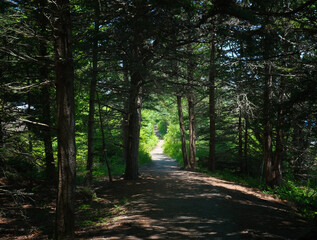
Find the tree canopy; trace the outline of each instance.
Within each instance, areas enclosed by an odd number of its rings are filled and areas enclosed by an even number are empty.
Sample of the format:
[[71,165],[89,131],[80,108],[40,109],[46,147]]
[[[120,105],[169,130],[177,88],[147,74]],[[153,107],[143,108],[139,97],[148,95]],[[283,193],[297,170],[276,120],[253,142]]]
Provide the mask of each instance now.
[[[164,148],[166,153],[181,162],[184,168],[193,170],[210,171],[214,174],[224,171],[258,180],[269,188],[280,188],[291,182],[316,192],[317,136],[317,24],[317,5],[315,0],[271,0],[267,1],[249,0],[168,1],[164,0],[91,0],[87,1],[75,0],[40,1],[6,0],[0,3],[0,148],[1,176],[13,182],[28,179],[42,179],[58,188],[56,228],[55,237],[59,239],[74,237],[74,202],[75,182],[89,186],[103,176],[123,176],[127,180],[135,180],[140,176],[139,165],[150,161],[149,153],[158,141],[153,127],[158,128],[165,141]],[[315,205],[309,210],[317,211]]]

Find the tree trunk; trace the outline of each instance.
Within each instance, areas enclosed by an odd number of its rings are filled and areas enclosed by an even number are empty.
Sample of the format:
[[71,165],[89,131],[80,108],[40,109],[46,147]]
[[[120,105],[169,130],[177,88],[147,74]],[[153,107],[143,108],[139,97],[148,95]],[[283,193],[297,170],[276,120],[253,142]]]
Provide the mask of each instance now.
[[245,124],[244,141],[244,167],[245,167],[244,171],[245,173],[249,173],[248,160],[248,134],[249,122],[248,117],[245,117]]
[[266,182],[267,185],[272,187],[274,185],[273,181],[272,170],[273,170],[272,165],[272,118],[271,107],[272,101],[271,103],[272,97],[272,82],[271,67],[271,63],[267,63],[265,67],[265,75],[264,104],[263,108],[264,120],[264,167]]
[[[44,144],[45,158],[45,175],[47,182],[52,182],[55,184],[57,179],[56,176],[54,158],[53,151],[51,134],[50,130],[43,130],[43,136],[42,134]],[[45,85],[41,88],[42,100],[42,122],[50,127],[51,124],[51,110],[50,89],[50,85]],[[45,42],[41,42],[39,48],[39,52],[42,59],[42,65],[40,69],[40,77],[43,82],[49,80],[49,71],[48,64],[45,59],[47,55],[47,46]],[[48,24],[45,16],[41,13],[40,20],[40,25],[42,33],[46,33],[46,29]],[[45,5],[42,1],[40,3],[44,9]]]
[[212,38],[210,44],[210,59],[209,80],[209,116],[210,124],[209,133],[210,137],[209,148],[209,155],[208,170],[212,172],[216,171],[215,170],[216,161],[215,150],[216,137],[215,120],[215,47],[213,37],[214,34],[212,34]]
[[177,104],[179,120],[180,128],[181,145],[182,147],[182,154],[184,166],[185,169],[191,168],[190,167],[187,156],[186,141],[185,131],[185,127],[183,115],[182,104],[181,96],[177,96]]
[[56,208],[56,216],[55,239],[74,239],[74,216],[75,186],[76,164],[76,155],[74,121],[74,72],[72,54],[72,38],[69,0],[60,0],[51,5],[54,10],[53,23],[55,59],[57,107],[57,118],[58,160],[58,188]]
[[283,131],[281,127],[281,119],[283,112],[280,108],[278,111],[277,122],[277,126],[276,133],[277,131],[276,142],[276,146],[274,162],[273,169],[273,184],[277,186],[281,186],[282,180],[282,173],[281,166],[283,154]]
[[[43,137],[45,156],[45,168],[46,176],[45,176],[47,181],[50,182],[56,183],[56,176],[54,158],[53,151],[51,134],[50,130],[43,130]],[[51,125],[50,98],[50,87],[48,86],[43,86],[42,89],[43,112],[42,113],[43,123],[49,126]],[[48,75],[45,77],[42,71],[41,76],[44,78],[42,79],[47,79]],[[41,70],[47,72],[46,70],[43,69]]]
[[[129,93],[128,93],[123,96],[124,98],[124,112],[122,125],[123,135],[123,144],[124,148],[123,155],[123,164],[127,163],[126,162],[127,157],[125,154],[129,153],[124,149],[128,146],[128,142],[129,136],[128,138],[129,131],[128,127],[129,125],[128,119],[129,121]],[[124,84],[127,86],[131,85],[130,84],[130,77],[127,62],[126,60],[123,60],[123,74]]]
[[[2,105],[0,108],[1,112],[0,113],[1,120],[0,118],[0,149],[3,148],[4,144],[4,129],[2,119],[3,114],[2,111]],[[0,103],[1,105],[1,100]]]
[[194,169],[196,164],[196,139],[195,122],[194,101],[194,97],[192,93],[190,93],[188,97],[188,102],[189,120],[189,164],[192,169]]
[[141,123],[141,114],[142,102],[141,91],[142,91],[141,87],[141,83],[143,82],[141,73],[136,72],[131,75],[131,80],[130,91],[128,99],[128,105],[127,120],[125,128],[126,132],[123,136],[127,139],[124,139],[124,155],[126,163],[125,176],[125,180],[133,180],[138,178],[139,171],[138,166],[139,144],[140,131]]
[[239,113],[238,126],[238,154],[240,166],[240,172],[244,173],[244,165],[242,153],[243,152],[242,145],[243,147],[242,136],[242,116],[241,109],[239,109]]
[[[127,65],[130,75],[129,93],[127,107],[126,118],[124,138],[124,157],[126,162],[125,177],[126,180],[133,180],[138,178],[139,172],[138,164],[139,148],[139,142],[141,122],[142,96],[142,87],[146,74],[146,54],[143,47],[145,41],[144,34],[144,30],[141,24],[132,24],[131,32],[132,38],[131,43],[131,49],[129,59],[126,59],[128,64]],[[147,13],[146,6],[146,2],[142,0],[134,0],[135,14],[134,18],[139,22],[143,22],[144,18]]]
[[[194,66],[192,58],[193,57],[189,56],[188,63],[188,69],[187,67],[188,75],[188,83],[189,87],[188,94],[188,103],[189,123],[189,158],[188,160],[190,168],[194,169],[196,164],[196,143],[195,122],[195,110],[194,112],[195,105],[194,100],[194,96],[191,84],[193,83],[194,79]],[[192,54],[192,48],[190,44],[188,45],[188,49],[189,55],[190,55]]]
[[293,130],[292,135],[292,146],[294,153],[294,160],[292,168],[293,168],[293,173],[295,177],[297,177],[301,174],[301,170],[302,170],[301,166],[304,161],[304,153],[303,155],[304,146],[303,139],[302,134],[303,136],[302,128],[302,124],[293,114],[292,125]]
[[[26,124],[28,129],[28,140],[29,146],[28,144],[29,150],[29,152],[32,153],[33,149],[33,147],[32,136],[30,132],[31,132],[32,125],[30,124]],[[31,95],[30,91],[28,91],[27,96],[27,112],[28,118],[31,118]],[[31,83],[29,79],[27,81],[27,85],[30,85]],[[31,120],[33,119],[28,119]]]
[[3,146],[3,139],[4,135],[3,132],[2,121],[0,121],[0,148],[4,147]]
[[[280,87],[279,85],[280,90],[279,97],[279,101],[277,110],[276,139],[276,145],[274,161],[273,168],[273,177],[274,185],[279,186],[281,186],[282,182],[282,169],[281,167],[283,159],[284,145],[284,136],[283,127],[283,110],[281,105],[284,99],[284,93],[285,89],[284,78],[282,77],[280,81]],[[287,66],[287,63],[283,63],[286,64]]]
[[95,21],[94,36],[92,54],[92,62],[93,66],[92,73],[92,77],[90,85],[90,93],[89,106],[88,129],[88,153],[86,167],[87,172],[85,181],[87,186],[91,186],[92,182],[92,171],[94,155],[94,127],[95,105],[95,98],[97,81],[98,67],[98,41],[99,23],[99,19],[100,11],[99,6],[97,0],[95,3],[95,13],[94,18],[95,16],[94,23]]
[[271,44],[270,45],[271,40],[270,31],[266,25],[269,21],[268,17],[265,21],[263,39],[263,45],[264,55],[263,53],[264,61],[264,81],[263,104],[263,137],[264,143],[263,141],[264,150],[263,154],[264,170],[266,182],[267,186],[274,187],[273,176],[273,156],[272,152],[273,146],[272,148],[273,125],[272,123],[274,118],[272,109],[273,85],[272,67],[272,63],[269,59],[272,51]]
[[102,154],[106,164],[108,172],[109,180],[109,182],[113,182],[111,170],[107,155],[106,143],[104,129],[102,118],[101,111],[101,106],[99,97],[97,92],[98,105],[99,115],[100,126],[102,135]]

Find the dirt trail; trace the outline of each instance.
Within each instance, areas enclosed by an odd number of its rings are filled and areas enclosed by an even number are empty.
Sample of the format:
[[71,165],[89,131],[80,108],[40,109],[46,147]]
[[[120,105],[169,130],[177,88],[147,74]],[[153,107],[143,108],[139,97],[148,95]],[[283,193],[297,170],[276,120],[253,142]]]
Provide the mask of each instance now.
[[93,235],[93,239],[105,239],[109,240],[122,239],[223,239],[297,239],[307,231],[307,223],[290,213],[290,208],[282,202],[262,193],[229,182],[216,179],[197,172],[182,171],[176,162],[162,153],[162,147],[163,141],[161,140],[158,145],[151,153],[153,162],[140,169],[142,175],[140,180],[125,182],[121,180],[114,182],[108,194],[116,194],[129,199],[128,213],[120,217],[113,223],[98,228],[94,228],[78,234],[83,240]]

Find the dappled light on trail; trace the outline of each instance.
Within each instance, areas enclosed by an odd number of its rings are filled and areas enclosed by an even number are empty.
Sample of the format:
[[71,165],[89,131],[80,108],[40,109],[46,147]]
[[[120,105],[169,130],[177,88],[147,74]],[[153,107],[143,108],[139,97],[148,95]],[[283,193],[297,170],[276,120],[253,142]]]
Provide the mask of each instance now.
[[127,206],[127,214],[119,216],[113,223],[92,227],[76,234],[81,239],[178,239],[297,239],[307,231],[307,222],[290,213],[290,208],[282,202],[264,194],[229,182],[216,179],[197,172],[183,171],[175,161],[162,153],[162,139],[151,153],[153,162],[140,168],[141,176],[139,180],[126,182],[122,180],[116,180],[109,189],[107,194],[101,197],[107,198],[114,195],[120,198],[124,197],[129,199]]

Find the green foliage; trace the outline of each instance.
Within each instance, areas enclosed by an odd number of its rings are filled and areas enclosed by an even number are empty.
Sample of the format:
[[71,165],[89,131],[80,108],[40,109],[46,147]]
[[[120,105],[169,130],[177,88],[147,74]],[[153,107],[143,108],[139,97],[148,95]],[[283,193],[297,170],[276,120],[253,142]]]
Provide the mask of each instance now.
[[[142,30],[139,47],[144,48],[139,59],[149,61],[144,65],[156,67],[147,69],[147,78],[141,83],[145,106],[158,111],[143,109],[140,136],[139,165],[152,161],[149,154],[158,141],[154,133],[155,123],[165,140],[164,152],[183,164],[175,94],[186,95],[190,88],[195,94],[195,101],[197,140],[197,159],[207,158],[209,145],[208,76],[210,67],[214,67],[216,74],[216,155],[218,163],[223,162],[229,165],[238,164],[238,114],[244,122],[249,118],[249,125],[243,124],[242,133],[247,128],[247,143],[248,171],[253,176],[261,176],[263,171],[263,105],[267,63],[271,61],[273,77],[270,103],[273,146],[273,153],[276,148],[276,137],[279,126],[284,132],[285,151],[283,162],[283,186],[265,191],[294,202],[308,215],[316,211],[316,182],[311,181],[316,177],[317,150],[316,137],[316,73],[315,69],[316,55],[315,26],[314,18],[316,5],[311,3],[294,15],[290,14],[288,18],[270,15],[282,8],[289,13],[306,1],[291,1],[285,5],[281,0],[269,9],[270,2],[253,1],[254,7],[262,7],[272,21],[268,24],[263,19],[240,8],[225,10],[224,23],[231,23],[216,28],[214,40],[217,50],[215,66],[210,65],[209,35],[201,34],[205,29],[193,31],[190,37],[194,51],[190,55],[183,46],[173,46],[171,39],[164,39],[173,33],[177,42],[186,42],[186,36],[178,34],[197,26],[198,14],[206,14],[214,9],[213,2],[169,1],[151,0],[142,6],[152,14],[134,18],[134,7],[123,9],[117,4],[101,4],[100,23],[107,22],[101,26],[100,34],[95,35],[93,10],[90,1],[79,1],[71,6],[76,22],[72,31],[75,36],[73,52],[75,73],[75,117],[77,160],[77,182],[82,184],[86,175],[87,147],[87,131],[89,107],[89,88],[92,71],[93,40],[98,39],[98,50],[109,52],[109,58],[99,57],[98,62],[98,91],[101,104],[101,118],[104,124],[107,154],[113,175],[121,175],[125,169],[122,153],[122,112],[126,95],[130,91],[122,69],[133,67],[139,61],[135,61],[133,44],[130,30],[139,23]],[[47,6],[42,9],[37,1],[4,1],[0,6],[1,83],[0,88],[0,154],[1,174],[13,182],[30,182],[35,178],[43,177],[45,165],[45,154],[41,127],[22,124],[16,133],[12,126],[21,117],[37,122],[42,122],[43,101],[40,96],[44,81],[54,79],[53,60],[53,43],[48,23],[43,24],[40,19],[46,19]],[[93,169],[94,179],[99,180],[108,175],[104,157],[98,111],[95,113],[95,159]],[[222,170],[212,175],[253,187],[266,188],[259,178],[240,175],[236,171]],[[186,86],[188,56],[192,58],[195,68],[194,72],[195,84]],[[23,102],[35,107],[33,111],[15,111],[14,104]],[[51,101],[51,117],[49,125],[53,126],[56,119],[56,105]],[[90,199],[97,196],[89,189],[79,189],[79,193]],[[57,160],[57,148],[56,133],[50,131],[53,142],[54,159]],[[240,21],[230,21],[229,15],[249,20],[249,25]],[[200,171],[206,172],[203,161],[197,161]],[[270,42],[270,51],[265,51],[265,38]],[[184,106],[185,125],[188,124],[188,112]],[[41,72],[46,65],[49,76],[42,76]],[[93,224],[97,220],[93,219],[82,223],[86,226]],[[246,95],[248,102],[239,101],[241,94]],[[186,12],[190,15],[190,22],[181,15]],[[56,93],[52,84],[50,100]],[[42,45],[46,49],[43,57],[40,49]],[[127,69],[128,75],[137,69]],[[173,66],[177,67],[177,74],[173,73]],[[88,206],[78,210],[88,211]],[[309,179],[303,183],[297,179]],[[276,116],[281,109],[282,116]],[[198,38],[200,43],[195,43]]]
[[40,177],[41,164],[44,162],[40,154],[38,154],[38,146],[35,145],[36,152],[29,152],[29,148],[30,140],[27,132],[22,132],[17,136],[11,136],[7,143],[5,148],[0,148],[0,164],[1,162],[0,171],[0,176],[4,176],[8,180],[13,183],[21,183],[21,184],[25,181],[29,181]]
[[144,150],[148,152],[149,152],[156,146],[158,142],[158,138],[156,136],[154,132],[155,118],[155,113],[154,111],[145,109],[145,110],[142,111],[142,124],[140,134],[140,149]]
[[[114,155],[109,158],[109,160],[112,176],[119,176],[123,174],[124,173],[125,167],[121,156],[115,155]],[[105,162],[97,162],[95,163],[94,164],[93,171],[93,175],[94,179],[99,180],[105,177],[106,176],[108,176],[108,169]]]
[[293,180],[287,180],[283,182],[282,187],[277,187],[273,189],[268,187],[267,193],[273,194],[282,199],[295,203],[299,210],[302,215],[313,218],[317,209],[317,187],[316,182],[312,184],[310,180],[306,183],[297,182]]
[[139,150],[139,165],[144,165],[142,164],[150,163],[152,160],[150,155],[149,152],[146,152],[142,150]]
[[167,132],[167,122],[164,120],[160,120],[157,124],[158,131],[160,132],[162,138],[163,137],[164,137]]
[[86,210],[90,208],[90,205],[88,204],[83,204],[79,206],[78,209],[82,210]]
[[117,155],[115,155],[109,158],[109,159],[111,166],[111,170],[113,174],[114,175],[118,175],[123,173],[124,171],[124,164],[121,156]]
[[156,136],[154,132],[154,125],[152,124],[147,124],[146,126],[142,127],[141,126],[140,137],[140,150],[147,152],[149,152],[156,146],[158,142],[158,138]]
[[4,168],[2,174],[10,181],[14,182],[18,182],[22,183],[24,179],[25,180],[27,180],[34,179],[37,175],[38,177],[38,172],[34,164],[21,156],[16,156],[7,160],[5,164],[10,167]]
[[221,179],[234,182],[245,186],[257,188],[264,189],[265,185],[263,181],[259,179],[253,178],[249,176],[240,174],[238,174],[234,171],[225,169],[226,170],[216,170],[216,172],[215,173],[211,173],[207,171],[208,170],[204,168],[203,171],[204,172],[211,176]]
[[81,199],[85,201],[90,201],[94,199],[95,195],[95,193],[91,188],[83,186],[79,186],[76,190],[77,190],[77,193],[76,193],[78,197],[78,199]]
[[204,140],[198,140],[200,141],[196,141],[196,147],[197,149],[196,154],[196,158],[199,160],[204,158],[208,158],[209,154],[209,142]]
[[164,153],[171,157],[175,159],[183,166],[183,164],[181,148],[180,134],[179,127],[177,124],[169,124],[166,135],[164,137],[164,143],[163,145]]
[[[154,133],[155,117],[156,112],[149,110],[143,110],[142,115],[142,124],[140,132],[139,162],[140,166],[141,165],[151,162],[150,151],[158,144],[158,139]],[[77,182],[82,184],[84,181],[86,173],[87,147],[87,135],[84,133],[78,135],[76,139],[77,147]],[[113,176],[120,176],[124,173],[125,169],[125,164],[123,161],[122,153],[122,149],[119,148],[111,143],[107,144],[107,155],[110,165],[111,171]],[[100,180],[108,176],[108,169],[106,165],[105,161],[102,156],[96,154],[95,161],[93,167],[93,176],[95,180]],[[100,141],[95,141],[96,149],[101,148]],[[100,161],[97,160],[99,156]],[[120,135],[117,133],[113,133],[115,134]]]
[[84,203],[78,206],[77,209],[77,215],[79,215],[78,220],[75,224],[81,227],[95,226],[100,224],[107,223],[115,221],[115,218],[126,213],[126,207],[129,203],[130,201],[127,197],[123,197],[121,200],[117,200],[117,201],[109,205],[105,205],[96,198],[88,204]]
[[244,175],[238,174],[236,172],[228,170],[218,170],[214,173],[208,172],[206,168],[200,168],[199,170],[211,176],[221,179],[234,182],[249,187],[261,189],[265,193],[271,194],[276,196],[279,198],[296,204],[300,214],[306,217],[313,218],[317,209],[317,182],[313,182],[309,181],[307,183],[301,182],[297,182],[294,180],[284,180],[281,187],[269,188],[266,186],[264,181],[259,179]]
[[[95,163],[93,169],[93,173],[92,171],[93,177],[94,179],[99,180],[103,178],[103,177],[108,175],[108,171],[107,167],[105,163]],[[114,171],[112,171],[115,176],[117,174],[114,174]],[[117,168],[115,168],[115,169],[117,173]],[[111,166],[113,166],[112,163]]]
[[155,115],[156,113],[154,111],[146,109],[142,111],[142,124],[140,132],[140,137],[139,158],[139,163],[140,165],[151,162],[150,151],[157,145],[158,141],[158,139],[154,131],[155,119]]
[[[214,177],[241,184],[249,187],[258,188],[270,194],[274,194],[278,197],[295,203],[302,214],[308,217],[313,217],[317,207],[317,183],[312,181],[304,182],[298,182],[291,180],[293,175],[287,176],[286,174],[282,187],[277,187],[273,189],[267,189],[264,180],[262,179],[240,174],[237,173],[236,169],[229,170],[229,169],[218,170],[212,174],[207,171],[206,167],[202,162],[198,161],[197,167],[200,171],[208,174]],[[179,126],[175,123],[171,123],[168,127],[167,132],[164,138],[165,141],[163,147],[166,154],[175,159],[182,165],[183,164],[182,157]],[[216,146],[216,151],[221,160],[228,162],[235,158],[234,152],[230,150],[235,148],[235,142],[220,139],[220,141]],[[202,140],[196,141],[197,151],[196,155],[198,159],[207,158],[209,151],[208,146],[209,142]],[[249,163],[251,167],[254,167],[253,172],[259,171],[261,162],[254,153],[260,150],[253,146],[253,151],[249,152]],[[255,143],[257,141],[253,135],[254,141]],[[221,153],[227,153],[225,155]]]

